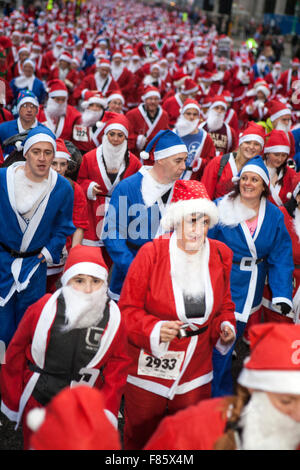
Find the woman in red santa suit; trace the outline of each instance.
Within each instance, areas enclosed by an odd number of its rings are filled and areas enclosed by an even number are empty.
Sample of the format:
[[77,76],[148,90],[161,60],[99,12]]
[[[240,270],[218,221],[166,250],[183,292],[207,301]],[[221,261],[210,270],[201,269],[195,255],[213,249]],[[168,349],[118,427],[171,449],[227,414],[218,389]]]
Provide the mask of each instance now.
[[[73,215],[73,223],[76,229],[72,236],[67,237],[66,244],[63,250],[59,264],[47,263],[47,288],[46,292],[50,293],[54,293],[56,289],[56,283],[61,276],[68,253],[71,247],[81,244],[86,230],[88,230],[89,225],[87,199],[81,187],[77,182],[67,178],[72,186],[74,192]],[[66,147],[65,142],[61,139],[56,139],[57,148],[54,159],[52,163],[52,168],[58,172],[61,176],[65,176],[69,166],[73,163],[69,152]]]
[[135,155],[128,151],[127,142],[129,130],[129,123],[125,116],[116,114],[111,120],[107,121],[103,130],[102,144],[84,155],[78,175],[77,181],[81,186],[88,200],[89,228],[85,234],[83,244],[103,247],[103,255],[107,263],[111,263],[101,240],[103,219],[112,193],[117,184],[122,180],[135,173],[140,169],[141,164]]
[[6,352],[6,363],[1,366],[1,410],[11,420],[17,422],[17,426],[22,421],[24,440],[24,449],[28,447],[31,432],[26,423],[27,413],[34,407],[44,406],[65,387],[75,386],[79,383],[95,387],[102,391],[105,401],[106,415],[117,428],[117,419],[120,402],[127,376],[129,360],[127,353],[127,340],[119,309],[113,301],[108,301],[107,292],[108,269],[104,262],[99,249],[77,245],[71,249],[62,278],[62,287],[52,295],[47,294],[28,308]]
[[269,199],[278,206],[281,206],[287,202],[287,194],[291,192],[292,188],[292,181],[296,174],[295,170],[288,166],[288,158],[290,154],[290,141],[286,132],[274,128],[266,138],[266,142],[264,150],[264,159],[270,175],[270,188],[271,194]]
[[292,244],[294,266],[293,279],[293,311],[284,317],[272,302],[272,294],[269,286],[267,283],[264,290],[262,305],[263,305],[263,317],[265,322],[279,322],[300,323],[300,288],[299,290],[300,282],[300,174],[296,172],[292,182],[291,193],[286,196],[290,197],[284,205],[280,206],[280,210],[284,213],[284,222],[291,238]]
[[209,397],[211,393],[212,367],[212,352],[214,344],[223,355],[233,343],[235,338],[234,304],[231,299],[229,280],[233,253],[224,244],[207,239],[206,235],[209,227],[214,225],[218,220],[218,212],[216,206],[208,197],[204,187],[200,182],[193,180],[179,180],[175,182],[172,201],[162,220],[162,224],[165,230],[175,230],[172,234],[168,233],[143,246],[130,266],[120,297],[119,307],[125,320],[129,342],[129,354],[132,360],[129,372],[125,394],[125,416],[124,449],[141,449],[163,417]]
[[216,199],[230,192],[233,186],[232,178],[237,175],[248,160],[261,153],[264,146],[264,138],[265,132],[262,127],[253,122],[250,122],[248,127],[240,134],[239,141],[239,146],[237,152],[233,152],[222,156],[218,156],[209,161],[205,168],[201,181],[205,186],[209,196],[212,199]]

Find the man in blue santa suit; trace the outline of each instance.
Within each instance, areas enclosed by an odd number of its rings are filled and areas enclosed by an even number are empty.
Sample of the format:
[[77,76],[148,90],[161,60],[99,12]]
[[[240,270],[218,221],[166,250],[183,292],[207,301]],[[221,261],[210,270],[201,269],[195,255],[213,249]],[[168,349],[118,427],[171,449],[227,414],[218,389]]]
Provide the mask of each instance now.
[[46,287],[46,276],[47,262],[58,263],[67,236],[76,231],[72,222],[73,192],[70,183],[50,167],[55,155],[56,147],[55,136],[50,130],[42,126],[37,126],[29,132],[24,144],[23,154],[26,161],[17,162],[6,168],[0,169],[0,187],[1,201],[0,222],[2,229],[0,233],[0,254],[1,260],[0,283],[1,288],[0,301],[0,340],[8,344],[18,325],[27,307],[44,295]]
[[114,300],[118,300],[124,280],[130,265],[140,248],[147,242],[161,235],[160,220],[171,200],[175,181],[180,178],[186,168],[187,148],[178,135],[169,130],[160,130],[147,146],[145,152],[141,152],[141,158],[148,159],[153,153],[154,161],[154,166],[143,166],[138,172],[122,181],[118,184],[112,194],[105,221],[102,239],[107,250],[114,264],[112,274],[109,292],[110,297]]
[[14,149],[15,151],[15,146],[12,144],[4,146],[3,143],[8,138],[24,132],[39,125],[42,125],[38,121],[36,117],[39,109],[39,103],[34,93],[28,90],[25,90],[20,92],[18,96],[17,106],[18,118],[13,120],[4,122],[0,124],[0,145],[2,149],[3,156],[4,160]]

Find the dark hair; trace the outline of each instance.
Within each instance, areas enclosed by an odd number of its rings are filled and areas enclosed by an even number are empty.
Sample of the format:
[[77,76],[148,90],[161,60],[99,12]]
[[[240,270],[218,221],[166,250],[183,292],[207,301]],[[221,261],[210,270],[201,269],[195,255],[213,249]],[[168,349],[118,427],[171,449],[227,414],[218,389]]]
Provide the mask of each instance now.
[[[286,159],[280,167],[276,168],[276,172],[278,176],[279,175],[282,169],[283,173],[281,178],[277,180],[276,184],[279,184],[281,187],[283,184],[283,179],[286,173],[287,170],[288,154]],[[266,155],[268,154],[265,154],[263,158],[264,161],[266,161]]]
[[284,205],[285,208],[290,216],[294,218],[294,214],[295,210],[298,205],[296,199],[292,196]]
[[[234,183],[232,191],[229,196],[231,199],[235,199],[239,194],[240,196],[240,187],[239,183],[240,181]],[[264,187],[261,197],[265,197],[266,199],[271,195],[269,187],[267,185],[263,179],[263,187]]]

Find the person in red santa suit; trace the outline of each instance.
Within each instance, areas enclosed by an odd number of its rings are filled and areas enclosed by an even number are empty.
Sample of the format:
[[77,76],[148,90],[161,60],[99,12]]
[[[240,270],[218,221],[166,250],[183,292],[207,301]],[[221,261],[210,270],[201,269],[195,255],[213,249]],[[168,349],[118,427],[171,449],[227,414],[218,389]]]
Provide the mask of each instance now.
[[123,61],[123,55],[120,51],[116,51],[112,56],[111,65],[111,74],[113,78],[117,84],[124,98],[126,103],[130,97],[132,90],[134,86],[135,82],[134,74],[126,67]]
[[13,78],[17,77],[22,74],[23,70],[23,62],[30,57],[30,50],[28,46],[24,44],[23,44],[19,47],[18,52],[18,58],[16,62],[13,65],[11,69]]
[[297,57],[293,59],[290,62],[291,67],[286,70],[282,72],[276,84],[276,88],[277,94],[279,94],[284,97],[287,97],[290,89],[291,88],[294,81],[299,81],[300,79],[300,61]]
[[24,448],[28,449],[31,432],[26,423],[26,417],[30,409],[47,405],[63,388],[80,384],[91,386],[101,390],[104,395],[106,415],[117,428],[117,418],[121,399],[128,371],[129,360],[127,352],[127,340],[123,323],[118,306],[112,301],[108,302],[107,291],[108,270],[98,248],[78,245],[70,250],[61,281],[63,286],[52,295],[47,294],[28,308],[6,352],[6,361],[1,368],[1,411],[11,420],[22,424],[24,440]]
[[169,119],[169,124],[172,129],[175,126],[176,122],[180,115],[181,110],[184,104],[187,99],[193,99],[198,92],[199,88],[197,84],[190,78],[186,78],[183,85],[179,88],[177,93],[173,96],[171,96],[165,100],[162,106],[164,110],[168,113]]
[[273,129],[266,137],[264,151],[264,158],[270,177],[270,201],[279,206],[281,206],[287,202],[287,195],[292,191],[292,181],[296,174],[295,170],[288,165],[288,159],[291,147],[289,138],[286,132],[282,130]]
[[240,131],[240,126],[238,117],[236,111],[233,109],[232,104],[233,100],[230,91],[226,90],[222,93],[222,94],[226,101],[228,105],[228,107],[227,111],[225,115],[225,122],[232,127],[235,131],[238,136]]
[[160,105],[161,96],[158,89],[155,87],[147,87],[142,98],[143,102],[139,104],[139,106],[125,113],[130,125],[128,141],[128,149],[138,157],[139,157],[140,153],[160,130],[164,130],[169,128],[169,118],[167,113]]
[[145,69],[147,71],[137,90],[137,97],[139,102],[141,101],[146,89],[151,86],[152,87],[156,87],[159,91],[162,98],[163,98],[167,91],[167,86],[166,81],[162,79],[160,71],[160,67],[159,63],[155,62],[150,64],[148,69],[148,64],[145,64]]
[[233,96],[233,107],[238,114],[242,103],[242,101],[245,97],[248,90],[253,88],[254,80],[255,82],[253,70],[251,70],[251,66],[249,60],[242,59],[241,63],[236,69],[233,74],[230,84],[230,90]]
[[186,146],[188,151],[188,157],[186,161],[186,170],[181,177],[181,179],[193,179],[200,180],[202,176],[205,167],[210,160],[214,158],[216,153],[213,141],[206,131],[198,128],[201,117],[201,111],[197,100],[187,99],[184,103],[179,117],[176,122],[174,131],[178,134]]
[[79,86],[78,85],[74,91],[73,96],[77,103],[81,99],[85,99],[85,93],[88,91],[94,91],[101,92],[104,97],[106,97],[115,92],[120,91],[118,84],[113,78],[111,74],[111,68],[110,61],[106,59],[101,58],[96,60],[95,68],[95,72],[87,75],[83,80]]
[[206,120],[202,122],[199,126],[199,128],[204,130],[209,133],[214,143],[216,150],[216,155],[225,154],[233,151],[237,149],[238,143],[238,137],[234,129],[229,126],[225,121],[225,116],[227,109],[227,103],[224,97],[221,94],[220,96],[216,95],[212,100],[207,115]]
[[269,112],[268,108],[266,104],[271,94],[271,92],[267,84],[264,80],[260,80],[257,84],[255,83],[253,89],[248,91],[245,98],[242,100],[239,114],[239,118],[242,123],[241,127],[246,127],[249,121],[254,121],[256,122],[265,120],[268,116]]
[[141,164],[137,157],[128,150],[127,142],[129,131],[129,124],[127,118],[122,115],[115,115],[115,117],[108,121],[105,125],[103,132],[102,144],[84,155],[79,171],[77,180],[86,195],[88,202],[89,227],[83,240],[83,244],[94,246],[101,246],[107,264],[112,264],[109,258],[101,240],[102,226],[106,210],[112,193],[117,184],[122,180],[135,173],[140,169]]
[[282,67],[280,62],[276,62],[272,65],[272,69],[264,78],[264,79],[267,83],[271,91],[271,94],[270,99],[272,99],[276,96],[277,90],[277,83],[279,79],[282,72]]
[[123,114],[123,110],[125,105],[125,100],[123,96],[119,91],[118,93],[114,93],[109,96],[108,97],[106,101],[107,103],[107,111],[112,112],[119,114]]
[[260,126],[253,122],[250,122],[248,126],[241,134],[239,138],[239,145],[237,151],[218,156],[210,161],[205,168],[201,181],[205,186],[209,196],[212,199],[216,199],[225,195],[231,190],[233,185],[232,178],[236,176],[245,164],[249,160],[263,151],[265,136],[264,129]]
[[52,67],[57,61],[60,55],[63,53],[64,49],[64,45],[63,40],[61,36],[60,36],[55,39],[55,43],[53,48],[44,52],[40,69],[41,79],[48,80],[48,77],[50,73]]
[[238,378],[237,395],[224,398],[217,398],[203,401],[180,412],[173,416],[165,418],[143,449],[148,451],[160,450],[300,450],[300,393],[299,348],[300,325],[288,325],[269,323],[254,326],[250,331],[250,353]]
[[216,71],[213,72],[210,94],[215,95],[222,95],[224,91],[229,89],[230,82],[232,74],[232,72],[230,69],[230,62],[227,58],[223,57],[218,57],[216,60]]
[[284,213],[284,222],[292,241],[293,259],[295,267],[293,274],[293,311],[284,317],[272,302],[272,294],[269,286],[266,284],[264,291],[262,303],[263,307],[263,316],[264,322],[294,323],[299,324],[300,322],[300,291],[299,287],[300,283],[300,174],[296,172],[292,182],[292,191],[287,195],[288,199],[286,203],[279,208]]
[[71,140],[72,138],[74,125],[80,122],[81,118],[81,113],[73,106],[67,103],[69,94],[66,85],[60,80],[56,79],[48,82],[48,99],[45,105],[40,106],[37,117],[38,121],[45,125],[46,127],[50,128],[57,138],[61,138],[64,140]]
[[78,74],[76,70],[71,66],[72,62],[72,55],[68,52],[64,51],[58,58],[58,64],[56,67],[52,67],[50,72],[48,76],[48,82],[55,79],[58,79],[65,83],[69,93],[68,102],[73,105],[75,104],[75,100],[73,98],[73,92],[77,85],[78,79]]
[[[67,237],[65,246],[64,246],[59,263],[47,263],[47,287],[46,292],[50,293],[54,293],[56,289],[56,283],[61,276],[68,253],[72,247],[82,243],[85,231],[89,229],[88,210],[87,199],[80,185],[76,182],[67,177],[74,191],[73,212],[72,220],[76,229],[72,236]],[[74,166],[71,156],[63,140],[59,138],[56,142],[57,147],[54,159],[51,166],[59,174],[65,178],[69,165]]]
[[109,420],[105,413],[105,399],[102,392],[95,388],[79,385],[73,388],[67,387],[56,395],[46,407],[42,408],[35,408],[30,411],[27,416],[27,425],[33,432],[30,439],[29,450],[121,450],[121,439],[118,431]]
[[100,145],[98,138],[106,122],[111,116],[110,112],[106,113],[105,110],[107,102],[100,92],[87,92],[84,99],[81,104],[82,111],[80,123],[73,125],[73,130],[72,141],[80,151],[83,154],[91,150]]
[[141,449],[150,437],[163,417],[196,403],[211,396],[212,364],[212,352],[214,344],[222,354],[233,344],[235,333],[234,306],[230,293],[229,280],[233,253],[224,244],[210,240],[206,237],[208,228],[218,222],[218,212],[216,206],[208,197],[204,186],[200,182],[193,180],[176,180],[172,200],[162,220],[162,225],[166,231],[174,230],[172,234],[168,233],[146,244],[139,250],[128,271],[121,293],[119,304],[127,329],[131,362],[125,393],[125,413],[124,446],[126,450]]

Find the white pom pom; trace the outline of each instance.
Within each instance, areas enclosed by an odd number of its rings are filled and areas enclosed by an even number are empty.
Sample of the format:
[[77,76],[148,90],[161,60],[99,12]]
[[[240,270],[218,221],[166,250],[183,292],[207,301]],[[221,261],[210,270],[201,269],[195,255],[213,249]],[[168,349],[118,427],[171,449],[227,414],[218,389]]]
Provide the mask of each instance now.
[[30,429],[34,432],[38,430],[43,423],[45,418],[46,412],[45,408],[34,408],[28,413],[27,418],[27,424]]
[[23,149],[23,145],[22,141],[17,141],[16,140],[15,145],[17,151],[22,151]]
[[141,152],[140,153],[140,158],[144,160],[145,160],[149,159],[149,155],[150,156],[148,152],[143,151]]
[[97,121],[96,123],[96,127],[99,129],[100,127],[100,129],[105,125],[103,124],[106,124],[101,121]]
[[289,191],[286,195],[287,199],[291,199],[292,195],[291,191],[290,193]]
[[240,179],[240,177],[236,176],[235,176],[230,180],[234,183],[235,183],[239,181]]

